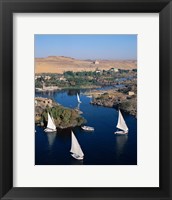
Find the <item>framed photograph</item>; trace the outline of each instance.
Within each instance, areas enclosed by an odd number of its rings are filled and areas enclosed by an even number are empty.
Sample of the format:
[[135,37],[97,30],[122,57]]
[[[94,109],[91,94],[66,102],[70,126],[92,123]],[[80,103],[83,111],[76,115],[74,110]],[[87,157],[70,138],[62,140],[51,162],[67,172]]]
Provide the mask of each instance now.
[[171,40],[171,19],[172,5],[170,0],[140,1],[79,1],[39,0],[5,1],[1,0],[0,40],[1,110],[1,143],[0,198],[5,199],[71,199],[75,198],[84,199],[161,199],[171,199],[172,150],[171,127],[170,123],[171,115]]

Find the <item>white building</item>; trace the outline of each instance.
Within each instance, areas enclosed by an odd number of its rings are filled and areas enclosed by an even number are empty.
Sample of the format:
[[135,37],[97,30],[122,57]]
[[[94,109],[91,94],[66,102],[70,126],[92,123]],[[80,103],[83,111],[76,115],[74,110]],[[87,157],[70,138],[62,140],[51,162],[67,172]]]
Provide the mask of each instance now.
[[129,96],[133,96],[135,93],[133,91],[129,91],[128,94]]
[[97,60],[93,63],[95,64],[99,64],[99,62]]

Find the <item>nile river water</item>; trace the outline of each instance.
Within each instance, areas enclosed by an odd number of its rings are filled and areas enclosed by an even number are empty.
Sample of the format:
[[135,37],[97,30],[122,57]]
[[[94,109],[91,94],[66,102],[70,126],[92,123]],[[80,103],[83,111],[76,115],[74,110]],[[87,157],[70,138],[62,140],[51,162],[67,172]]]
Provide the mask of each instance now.
[[82,102],[80,105],[80,109],[83,113],[82,115],[87,121],[86,125],[95,127],[95,132],[85,132],[79,127],[72,128],[73,131],[83,151],[84,155],[84,160],[82,161],[75,160],[70,154],[71,142],[71,129],[59,130],[55,133],[44,133],[44,127],[36,126],[35,139],[35,164],[38,165],[137,165],[137,119],[129,114],[122,113],[127,125],[129,129],[128,135],[115,135],[113,131],[116,131],[116,126],[118,118],[118,112],[116,109],[96,106],[90,104],[91,99],[88,97],[82,94],[82,91],[72,90],[67,90],[65,91],[37,93],[36,92],[36,96],[43,97],[51,98],[65,107],[74,108],[78,106],[76,94],[81,92],[80,97]]

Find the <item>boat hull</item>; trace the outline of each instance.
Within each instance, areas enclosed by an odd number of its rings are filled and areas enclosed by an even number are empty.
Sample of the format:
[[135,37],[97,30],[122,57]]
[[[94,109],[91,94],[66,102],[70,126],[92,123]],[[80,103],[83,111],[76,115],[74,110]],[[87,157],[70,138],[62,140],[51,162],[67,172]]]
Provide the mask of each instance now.
[[127,135],[128,133],[129,132],[121,131],[118,131],[114,132],[114,134],[121,135]]
[[53,129],[49,129],[47,128],[43,130],[46,132],[55,132],[57,131]]
[[71,154],[72,157],[78,160],[83,160],[83,157],[81,157],[75,154]]
[[81,128],[85,131],[94,131],[94,128],[92,127],[82,126]]

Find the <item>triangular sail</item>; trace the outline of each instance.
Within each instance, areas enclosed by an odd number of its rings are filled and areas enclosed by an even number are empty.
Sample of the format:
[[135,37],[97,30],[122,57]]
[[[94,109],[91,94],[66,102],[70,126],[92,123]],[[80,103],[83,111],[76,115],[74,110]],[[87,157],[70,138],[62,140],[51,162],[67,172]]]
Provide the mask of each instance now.
[[78,103],[81,103],[80,98],[77,92],[77,97]]
[[83,157],[84,155],[80,146],[73,132],[71,130],[72,141],[71,148],[70,152],[79,156],[79,157]]
[[128,132],[128,128],[121,113],[119,109],[119,111],[118,122],[116,127],[126,132]]
[[55,123],[54,122],[54,118],[53,120],[49,114],[48,112],[48,121],[47,128],[54,130],[56,129]]

